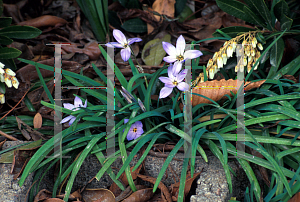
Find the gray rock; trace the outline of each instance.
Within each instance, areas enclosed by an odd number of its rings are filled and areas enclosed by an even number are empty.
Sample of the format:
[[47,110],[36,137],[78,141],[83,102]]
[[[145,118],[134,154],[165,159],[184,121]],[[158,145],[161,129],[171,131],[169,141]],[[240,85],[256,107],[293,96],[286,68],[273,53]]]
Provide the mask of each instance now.
[[[10,172],[12,164],[0,164],[0,201],[3,202],[24,202],[26,197],[27,192],[32,183],[33,175],[32,173],[25,181],[24,186],[20,187],[18,183],[18,182],[20,178],[15,179],[14,181],[13,176]],[[7,149],[7,148],[21,144],[26,142],[20,141],[8,141],[3,145],[3,149]]]
[[[210,201],[208,202],[227,201],[232,196],[237,197],[237,199],[241,199],[248,182],[248,180],[242,168],[239,167],[232,158],[228,163],[236,173],[237,177],[232,176],[233,188],[233,193],[229,194],[228,186],[223,167],[219,161],[211,152],[207,151],[208,163],[205,162],[201,157],[196,158],[195,173],[200,172],[203,168],[203,171],[197,181],[197,189],[190,190],[196,194],[191,196],[191,202],[199,202]],[[95,179],[88,183],[98,172],[101,168],[101,165],[95,155],[90,155],[83,163],[76,177],[73,185],[72,192],[86,186],[86,188],[107,188],[113,183],[109,176],[105,173],[99,182]],[[32,173],[25,183],[21,188],[18,184],[18,180],[13,180],[13,175],[9,174],[11,168],[11,164],[2,164],[0,170],[0,192],[6,194],[1,194],[0,199],[1,202],[24,202],[27,190],[30,188],[32,179]],[[180,175],[182,168],[184,154],[178,153],[169,165],[167,170],[162,179],[162,182],[167,186],[179,181]],[[149,155],[145,159],[145,175],[149,175],[156,179],[165,161],[165,158],[161,158]],[[51,191],[54,183],[54,178],[53,169],[50,169],[41,183],[40,190],[45,188]],[[120,157],[111,165],[116,175],[122,165],[122,161]],[[14,141],[5,143],[5,149],[13,144],[19,144],[24,142],[16,142]],[[136,156],[130,164],[130,166],[134,166],[138,160]]]

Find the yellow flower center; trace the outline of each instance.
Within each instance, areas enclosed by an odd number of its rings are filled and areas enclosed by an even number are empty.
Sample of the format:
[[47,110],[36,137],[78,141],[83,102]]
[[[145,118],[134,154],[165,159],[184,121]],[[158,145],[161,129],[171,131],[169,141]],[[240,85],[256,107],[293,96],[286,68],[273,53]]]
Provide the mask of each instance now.
[[178,84],[178,82],[176,80],[172,82],[173,84],[173,85],[177,86]]
[[176,59],[179,61],[183,61],[184,60],[184,56],[180,55],[179,56],[178,55]]
[[127,48],[128,44],[126,42],[124,45],[124,48]]
[[137,132],[137,128],[133,128],[133,132]]

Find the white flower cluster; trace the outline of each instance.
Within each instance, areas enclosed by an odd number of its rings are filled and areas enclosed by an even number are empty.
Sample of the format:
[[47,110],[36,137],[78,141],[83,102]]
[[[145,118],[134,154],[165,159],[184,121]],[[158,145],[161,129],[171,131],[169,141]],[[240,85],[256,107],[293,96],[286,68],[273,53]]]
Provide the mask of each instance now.
[[[10,89],[13,85],[14,87],[14,88],[18,89],[19,83],[16,77],[15,78],[16,74],[12,70],[8,68],[4,69],[4,64],[0,62],[0,81],[5,83]],[[0,93],[0,103],[3,104],[5,103],[5,98],[4,94]]]

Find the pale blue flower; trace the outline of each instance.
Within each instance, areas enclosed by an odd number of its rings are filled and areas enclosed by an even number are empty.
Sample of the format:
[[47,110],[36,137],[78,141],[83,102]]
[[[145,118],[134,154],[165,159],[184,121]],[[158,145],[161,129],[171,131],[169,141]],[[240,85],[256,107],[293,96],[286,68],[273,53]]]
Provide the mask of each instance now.
[[[64,103],[64,108],[74,111],[76,111],[80,109],[80,107],[86,108],[87,106],[87,100],[86,100],[84,105],[83,106],[82,100],[78,97],[76,96],[74,100],[74,105],[69,103]],[[75,121],[76,117],[71,115],[70,115],[66,117],[59,123],[61,124],[69,121],[69,125],[70,125]]]
[[[143,129],[143,125],[141,121],[136,121],[138,122],[133,123],[131,126],[129,131],[127,135],[127,140],[130,141],[136,139],[141,136],[144,132]],[[130,119],[124,119],[124,124],[126,124],[129,120]]]
[[[176,87],[181,91],[186,91],[189,89],[189,85],[187,83],[183,82],[182,82],[186,76],[188,70],[186,69],[182,70],[179,74],[180,69],[181,69],[181,64],[179,63],[175,63],[173,67],[171,64],[168,68],[168,77],[159,77],[160,80],[164,83],[165,83],[165,87],[162,88],[160,92],[159,98],[164,98],[170,95],[174,87]],[[179,65],[180,67],[180,68],[177,68],[176,65]],[[175,68],[175,70],[172,69]]]
[[121,56],[124,61],[126,61],[130,58],[131,52],[130,45],[135,42],[139,42],[143,40],[139,38],[130,38],[127,40],[125,36],[120,30],[114,29],[113,31],[113,35],[117,42],[110,42],[106,44],[107,47],[111,47],[122,48],[121,52]]
[[[172,62],[178,63],[182,63],[187,59],[193,59],[203,55],[201,51],[197,50],[189,50],[185,51],[185,47],[186,45],[184,37],[181,35],[180,35],[176,43],[176,48],[171,44],[167,42],[162,42],[163,46],[164,49],[169,56],[164,57],[164,61],[170,63],[174,63]],[[172,70],[179,72],[181,70],[175,68]],[[180,67],[180,68],[182,67],[178,65],[174,66],[178,68]]]

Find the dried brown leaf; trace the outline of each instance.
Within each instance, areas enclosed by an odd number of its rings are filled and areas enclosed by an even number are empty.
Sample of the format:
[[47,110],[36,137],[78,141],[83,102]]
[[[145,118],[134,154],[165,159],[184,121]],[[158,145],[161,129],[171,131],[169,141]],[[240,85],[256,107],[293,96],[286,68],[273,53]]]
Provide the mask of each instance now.
[[[161,182],[160,182],[158,186],[159,189],[161,190],[167,201],[168,202],[172,202],[172,197],[167,187]],[[149,182],[153,184],[155,184],[156,180],[156,178],[152,177],[139,174],[138,173],[138,177],[145,181]]]
[[[191,174],[188,174],[186,178],[185,186],[184,191],[184,196],[185,198],[190,191],[193,181],[200,175],[202,171],[198,173],[194,173],[193,179],[192,177],[191,179]],[[178,183],[173,184],[170,186],[172,191],[171,194],[172,192],[172,197],[173,201],[177,201],[178,197],[179,188],[180,184],[180,182],[176,182]]]
[[48,26],[57,26],[55,27],[61,26],[68,23],[67,22],[65,19],[55,16],[47,15],[43,15],[45,16],[42,16],[29,20],[18,23],[18,25],[24,25],[31,26],[39,28],[39,27]]
[[100,189],[87,189],[83,191],[82,196],[84,201],[87,202],[108,202],[115,201],[115,197],[113,193],[110,190],[102,188],[98,188]]
[[151,199],[154,194],[153,192],[153,188],[149,188],[145,189],[139,190],[130,195],[129,197],[122,201],[125,202],[146,202]]
[[[237,80],[233,80],[231,79],[227,80],[223,79],[219,81],[212,80],[214,81],[207,81],[202,83],[198,83],[198,85],[193,89],[193,93],[195,93],[203,95],[215,101],[219,100],[226,95],[226,94],[231,96],[230,90],[231,91],[235,94],[237,93]],[[265,81],[266,80],[261,80],[263,81],[253,82],[246,82],[245,85],[245,91],[251,90],[251,89],[260,87]],[[194,95],[192,101],[192,106],[195,106],[202,103],[213,103],[207,99],[204,98],[196,95]]]
[[41,128],[42,126],[42,120],[43,122],[42,117],[40,113],[37,113],[34,117],[33,122],[34,128]]

